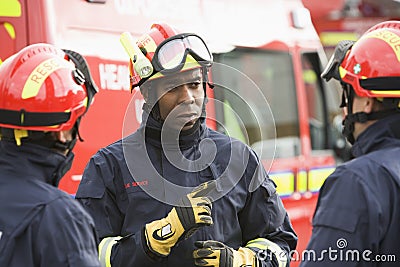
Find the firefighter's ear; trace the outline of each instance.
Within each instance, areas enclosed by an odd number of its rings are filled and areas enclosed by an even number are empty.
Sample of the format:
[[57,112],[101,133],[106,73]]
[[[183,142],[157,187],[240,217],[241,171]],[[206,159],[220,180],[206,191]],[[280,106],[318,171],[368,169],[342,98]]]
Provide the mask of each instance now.
[[72,140],[73,138],[72,134],[72,130],[67,130],[65,131],[61,131],[55,132],[55,136],[57,140],[63,143],[65,143]]
[[363,106],[363,111],[368,114],[369,113],[371,113],[373,111],[374,103],[376,100],[374,98],[366,97],[364,99],[363,97],[363,102],[364,108]]

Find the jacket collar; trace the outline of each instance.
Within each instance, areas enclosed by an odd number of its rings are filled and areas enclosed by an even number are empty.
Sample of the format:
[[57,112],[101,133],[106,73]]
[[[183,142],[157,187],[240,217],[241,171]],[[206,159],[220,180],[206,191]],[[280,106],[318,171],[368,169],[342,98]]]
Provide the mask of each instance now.
[[65,156],[45,147],[38,145],[26,143],[24,145],[18,146],[14,143],[6,141],[0,141],[0,164],[5,171],[10,173],[14,176],[25,178],[25,177],[39,180],[52,185],[58,184],[57,178],[54,174],[58,167],[66,158]]
[[365,154],[381,149],[388,148],[396,146],[400,146],[400,114],[396,114],[380,120],[379,120],[370,126],[363,132],[359,136],[354,144],[352,148],[352,153],[355,157],[359,157]]
[[177,131],[163,127],[163,123],[156,120],[145,111],[144,110],[142,117],[142,122],[139,130],[145,135],[146,141],[157,147],[162,147],[168,149],[173,149],[178,147],[176,143],[179,143],[179,149],[187,149],[193,146],[199,142],[203,139],[206,133],[207,129],[204,118],[200,118],[191,129],[178,133]]

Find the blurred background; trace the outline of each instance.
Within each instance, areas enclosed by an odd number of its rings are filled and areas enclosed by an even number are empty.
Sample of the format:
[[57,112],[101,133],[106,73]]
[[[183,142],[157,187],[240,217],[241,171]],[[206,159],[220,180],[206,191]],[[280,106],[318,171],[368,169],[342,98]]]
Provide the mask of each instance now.
[[342,39],[355,40],[371,26],[385,20],[396,20],[400,19],[400,0],[345,0],[325,1],[317,0],[302,0],[304,6],[310,10],[312,21],[320,37],[322,43],[328,56],[332,53],[334,46]]
[[[129,58],[119,41],[121,32],[129,31],[135,39],[147,32],[153,23],[166,22],[185,32],[195,32],[205,39],[214,57],[214,63],[210,77],[216,86],[214,90],[208,90],[207,121],[209,127],[241,140],[253,148],[276,184],[299,238],[297,252],[301,252],[306,246],[311,233],[311,221],[321,185],[336,166],[350,159],[349,146],[341,134],[342,118],[339,106],[341,94],[340,84],[334,81],[325,82],[320,76],[337,43],[341,40],[357,40],[368,28],[382,21],[400,19],[400,0],[188,0],[0,0],[0,64],[13,54],[29,44],[43,42],[51,43],[60,47],[78,51],[85,56],[99,90],[91,109],[85,116],[80,132],[86,141],[78,143],[74,151],[76,155],[73,166],[60,182],[60,188],[73,196],[80,182],[84,168],[92,155],[99,149],[136,130],[140,123],[143,100],[137,88],[130,89],[128,64]],[[298,257],[291,266],[298,266]]]

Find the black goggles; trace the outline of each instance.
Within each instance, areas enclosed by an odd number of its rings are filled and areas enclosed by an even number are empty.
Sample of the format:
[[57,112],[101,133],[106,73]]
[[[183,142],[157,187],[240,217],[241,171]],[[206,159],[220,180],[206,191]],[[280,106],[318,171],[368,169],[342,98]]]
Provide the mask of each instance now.
[[347,40],[343,40],[338,43],[333,54],[330,59],[326,67],[321,75],[321,78],[326,79],[324,80],[328,81],[332,78],[337,79],[335,80],[341,81],[341,79],[339,71],[339,67],[343,60],[346,55],[347,51],[352,47],[355,42],[353,41]]
[[202,38],[195,34],[189,33],[185,33],[176,35],[165,40],[159,45],[155,51],[154,56],[152,60],[152,64],[156,72],[169,73],[180,71],[183,67],[189,53],[201,66],[210,67],[212,64],[213,58],[206,44]]

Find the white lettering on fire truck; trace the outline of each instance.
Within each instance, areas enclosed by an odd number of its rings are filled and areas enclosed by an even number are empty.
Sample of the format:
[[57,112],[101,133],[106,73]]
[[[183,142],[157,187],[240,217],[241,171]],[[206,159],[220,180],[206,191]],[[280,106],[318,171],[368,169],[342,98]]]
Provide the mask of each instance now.
[[113,64],[106,64],[100,63],[99,66],[100,85],[101,89],[108,90],[123,90],[130,91],[129,78],[129,70],[127,65]]

